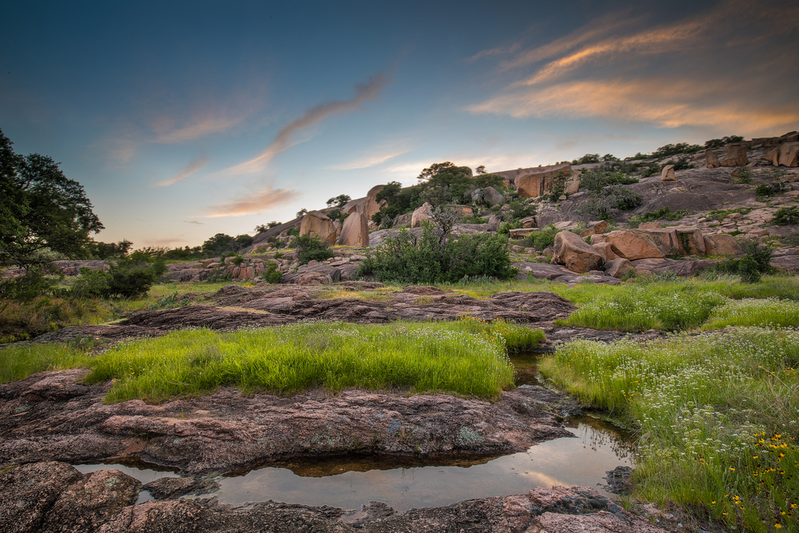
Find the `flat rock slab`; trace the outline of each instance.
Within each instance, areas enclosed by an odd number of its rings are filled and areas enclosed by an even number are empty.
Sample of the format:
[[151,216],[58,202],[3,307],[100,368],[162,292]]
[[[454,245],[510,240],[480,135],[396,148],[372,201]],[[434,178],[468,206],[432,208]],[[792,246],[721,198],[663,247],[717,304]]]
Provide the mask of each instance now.
[[55,533],[85,531],[104,533],[132,533],[244,531],[267,531],[277,533],[392,533],[422,531],[477,533],[528,532],[661,533],[665,531],[652,525],[648,520],[633,515],[592,489],[581,487],[536,488],[525,494],[464,501],[444,507],[415,509],[400,514],[381,502],[372,502],[355,511],[326,506],[308,506],[267,501],[241,509],[219,504],[216,499],[189,499],[156,501],[134,504],[140,486],[137,481],[115,470],[99,471],[84,475],[65,463],[49,462],[21,465],[0,474],[0,519],[5,530],[20,533]]
[[351,452],[425,456],[500,454],[522,451],[536,443],[555,438],[572,436],[559,422],[561,415],[578,411],[576,404],[565,395],[539,387],[524,386],[503,393],[497,402],[460,398],[441,394],[408,396],[351,390],[330,397],[320,389],[288,398],[258,394],[247,398],[234,389],[222,389],[210,395],[150,406],[139,399],[111,405],[103,404],[104,393],[111,384],[88,386],[80,384],[85,368],[62,371],[38,373],[22,381],[0,385],[0,465],[44,461],[99,462],[131,457],[193,473],[223,472],[251,467],[286,457],[345,454]]
[[[38,340],[51,342],[66,341],[85,336],[115,341],[130,337],[153,336],[188,327],[204,327],[216,330],[233,330],[245,327],[263,327],[285,325],[308,319],[350,322],[364,324],[379,324],[399,320],[421,321],[454,320],[469,316],[485,320],[501,319],[521,323],[550,322],[558,318],[566,318],[577,308],[571,302],[553,293],[545,292],[512,292],[495,294],[491,298],[479,299],[431,287],[410,286],[397,293],[382,293],[379,298],[368,298],[369,287],[364,290],[365,297],[325,299],[317,297],[312,288],[294,285],[284,286],[248,287],[229,285],[221,289],[214,297],[216,305],[194,305],[172,309],[142,311],[111,326],[74,326],[40,336]],[[617,283],[616,278],[601,276]]]

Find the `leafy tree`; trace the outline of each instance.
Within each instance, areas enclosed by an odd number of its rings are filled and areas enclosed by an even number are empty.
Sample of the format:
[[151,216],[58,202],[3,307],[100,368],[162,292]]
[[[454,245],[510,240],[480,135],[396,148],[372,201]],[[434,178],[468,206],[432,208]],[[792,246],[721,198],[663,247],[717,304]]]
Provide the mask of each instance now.
[[129,252],[133,244],[132,242],[124,239],[116,243],[94,242],[88,247],[92,250],[91,255],[99,259],[121,258],[126,256]]
[[309,211],[305,208],[301,208],[296,214],[296,217],[299,218],[305,216],[308,212]]
[[721,148],[727,145],[727,144],[741,142],[745,139],[743,136],[734,135],[730,136],[726,136],[720,139],[713,139],[709,140],[704,143],[705,148],[714,149]]
[[347,195],[342,194],[338,196],[328,199],[326,203],[328,207],[333,207],[340,208],[347,204],[347,203],[351,201],[351,197]]
[[237,252],[243,248],[251,245],[254,238],[246,234],[233,237],[223,233],[218,233],[204,242],[202,246],[202,250],[203,254],[209,257],[218,256],[225,254],[231,254]]
[[46,249],[75,258],[85,257],[89,254],[91,241],[89,234],[98,232],[104,227],[92,210],[92,205],[79,182],[67,178],[51,158],[33,153],[25,157],[14,153],[11,141],[0,132],[0,263],[17,265],[28,269],[45,268],[50,260],[38,253]]
[[484,165],[480,165],[474,170],[476,170],[476,174],[481,175],[486,174],[485,166]]
[[121,258],[106,271],[99,270],[93,271],[86,268],[81,268],[81,277],[76,281],[71,290],[72,295],[80,297],[127,298],[137,298],[146,295],[159,276],[165,272],[166,268],[162,261],[153,258],[141,252],[135,252],[129,257]]

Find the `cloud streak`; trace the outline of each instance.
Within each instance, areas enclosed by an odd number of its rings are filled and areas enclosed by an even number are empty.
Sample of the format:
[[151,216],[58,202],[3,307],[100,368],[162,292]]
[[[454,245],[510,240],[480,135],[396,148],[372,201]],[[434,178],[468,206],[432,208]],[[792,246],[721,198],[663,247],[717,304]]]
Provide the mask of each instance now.
[[405,154],[411,150],[404,148],[388,148],[352,161],[338,165],[333,165],[327,168],[338,170],[353,170],[374,167]]
[[273,189],[271,185],[267,185],[261,190],[242,198],[236,199],[226,203],[206,208],[211,213],[203,216],[211,218],[230,216],[239,216],[258,213],[262,212],[270,208],[295,199],[302,195],[298,191],[283,189]]
[[369,80],[364,84],[355,84],[355,96],[349,100],[326,102],[310,109],[301,116],[282,127],[273,141],[257,156],[238,165],[229,168],[221,172],[229,175],[252,174],[264,171],[270,161],[278,154],[294,145],[294,138],[297,133],[304,129],[317,124],[330,116],[357,109],[360,105],[377,97],[388,81],[384,74],[380,73]]
[[606,18],[605,24],[592,23],[548,44],[524,51],[498,65],[500,71],[518,70],[520,78],[489,98],[466,108],[471,113],[494,113],[521,119],[530,117],[579,119],[588,117],[647,122],[659,127],[700,126],[748,134],[770,134],[779,128],[795,129],[799,114],[795,105],[796,91],[788,88],[799,82],[797,71],[785,69],[799,61],[795,25],[785,20],[798,20],[799,8],[788,4],[781,6],[753,6],[739,0],[725,0],[707,10],[674,22],[646,27],[645,16]]
[[159,183],[153,186],[156,188],[166,187],[178,182],[182,181],[190,175],[207,166],[210,160],[202,153],[198,158],[192,159],[186,166],[181,169],[170,179]]

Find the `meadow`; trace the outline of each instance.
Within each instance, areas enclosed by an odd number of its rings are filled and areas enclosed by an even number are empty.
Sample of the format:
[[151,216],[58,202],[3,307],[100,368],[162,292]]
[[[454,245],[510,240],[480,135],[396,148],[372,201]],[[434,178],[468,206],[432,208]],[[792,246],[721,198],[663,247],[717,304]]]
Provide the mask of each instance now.
[[111,403],[137,398],[159,403],[174,397],[207,394],[222,386],[236,386],[245,393],[266,392],[287,395],[318,387],[334,392],[347,388],[363,388],[377,390],[402,390],[413,393],[441,392],[495,399],[502,390],[513,387],[513,368],[507,356],[508,350],[529,349],[543,340],[543,332],[499,321],[490,323],[467,318],[460,321],[443,323],[393,323],[389,325],[370,326],[336,323],[308,323],[281,327],[220,332],[203,329],[180,330],[158,338],[131,340],[117,344],[96,355],[84,354],[78,347],[36,346],[12,346],[0,350],[0,367],[16,370],[1,373],[2,381],[18,380],[40,370],[88,366],[91,370],[85,379],[87,383],[113,382],[105,400]]
[[794,329],[741,327],[695,336],[684,334],[646,343],[627,340],[611,344],[583,341],[569,343],[541,363],[540,370],[552,383],[574,395],[587,406],[603,410],[638,432],[638,452],[634,476],[635,496],[646,501],[677,504],[711,518],[751,531],[799,531],[799,448],[795,439],[799,438],[799,333]]

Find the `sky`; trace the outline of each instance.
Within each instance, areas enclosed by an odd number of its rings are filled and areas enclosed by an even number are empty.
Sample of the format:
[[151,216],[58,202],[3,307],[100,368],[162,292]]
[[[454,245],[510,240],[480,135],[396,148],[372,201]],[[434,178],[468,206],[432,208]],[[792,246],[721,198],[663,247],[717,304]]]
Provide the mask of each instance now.
[[592,153],[629,156],[675,142],[701,143],[727,135],[774,136],[799,129],[799,4],[795,0],[645,1],[338,1],[49,1],[4,2],[0,27],[0,129],[20,154],[38,153],[52,157],[68,177],[82,184],[105,228],[95,239],[105,242],[132,241],[135,248],[196,246],[215,234],[253,234],[256,225],[293,219],[299,210],[324,208],[327,199],[343,194],[359,199],[373,186],[395,180],[411,186],[423,168],[444,161],[496,171],[550,164]]

